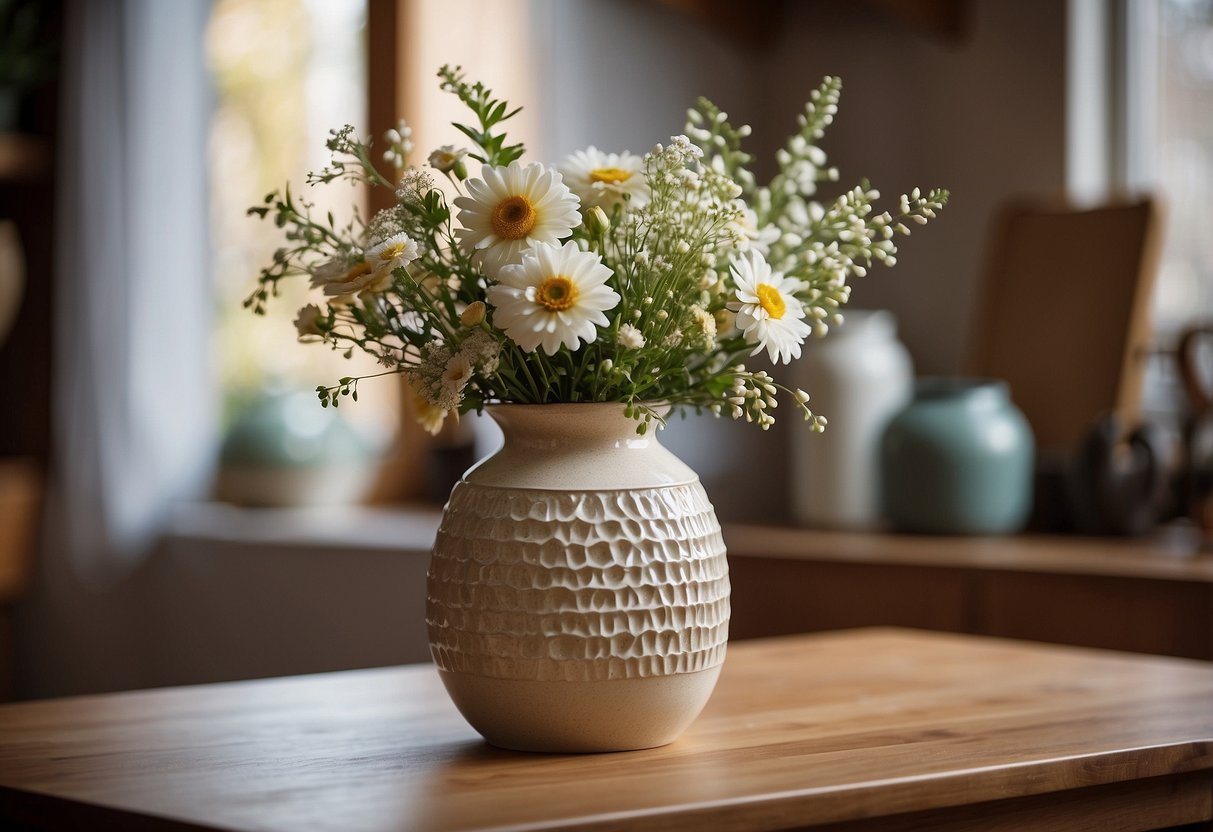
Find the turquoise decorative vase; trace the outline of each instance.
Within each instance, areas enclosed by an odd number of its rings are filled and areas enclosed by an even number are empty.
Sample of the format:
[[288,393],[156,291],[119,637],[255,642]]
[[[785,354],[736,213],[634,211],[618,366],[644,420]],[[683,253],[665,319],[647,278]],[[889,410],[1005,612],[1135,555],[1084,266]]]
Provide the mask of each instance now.
[[912,401],[888,423],[882,439],[881,452],[883,513],[898,530],[928,533],[961,534],[992,534],[1013,532],[1022,528],[1031,511],[1034,445],[1031,429],[1021,411],[1012,403],[1006,383],[994,380],[928,378],[917,381]]

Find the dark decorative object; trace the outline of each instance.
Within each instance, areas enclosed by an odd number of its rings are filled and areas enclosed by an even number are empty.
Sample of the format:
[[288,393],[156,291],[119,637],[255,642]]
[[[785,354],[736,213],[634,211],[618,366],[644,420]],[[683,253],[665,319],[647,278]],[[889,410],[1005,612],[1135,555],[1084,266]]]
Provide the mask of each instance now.
[[1129,535],[1143,534],[1155,528],[1168,487],[1171,457],[1167,436],[1158,425],[1145,423],[1127,434],[1115,414],[1107,414],[1099,419],[1080,445],[1071,463],[1068,480],[1069,501],[1075,530],[1082,533]]

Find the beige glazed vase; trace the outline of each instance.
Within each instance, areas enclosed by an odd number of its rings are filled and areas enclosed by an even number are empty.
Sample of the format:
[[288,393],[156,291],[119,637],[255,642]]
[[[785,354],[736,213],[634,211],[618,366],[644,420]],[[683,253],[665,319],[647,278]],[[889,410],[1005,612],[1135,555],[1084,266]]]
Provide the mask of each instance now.
[[698,715],[712,693],[725,655],[729,615],[729,579],[719,523],[696,474],[659,444],[652,433],[641,438],[620,404],[501,405],[489,409],[506,436],[503,448],[468,471],[451,493],[437,537],[427,583],[427,620],[432,655],[451,698],[469,723],[493,745],[519,750],[557,752],[623,751],[664,745],[676,739]]

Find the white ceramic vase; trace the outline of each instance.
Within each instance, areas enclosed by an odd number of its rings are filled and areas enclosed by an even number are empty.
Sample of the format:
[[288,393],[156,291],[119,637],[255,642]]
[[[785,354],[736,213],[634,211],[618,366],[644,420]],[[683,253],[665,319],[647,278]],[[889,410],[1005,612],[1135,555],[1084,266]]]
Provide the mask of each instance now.
[[807,341],[802,358],[793,366],[797,385],[811,393],[813,411],[828,418],[829,424],[823,435],[798,430],[793,437],[793,512],[799,522],[816,527],[870,531],[881,523],[880,444],[884,428],[895,413],[909,402],[914,387],[911,357],[896,336],[896,320],[889,311],[847,311],[844,324],[820,340]]
[[556,752],[620,751],[658,746],[674,741],[696,717],[713,691],[725,654],[729,615],[729,579],[719,523],[696,474],[649,435],[640,438],[619,404],[499,405],[488,410],[504,431],[504,447],[468,471],[452,491],[434,546],[427,587],[427,619],[432,655],[451,698],[469,723],[493,745],[520,750]]

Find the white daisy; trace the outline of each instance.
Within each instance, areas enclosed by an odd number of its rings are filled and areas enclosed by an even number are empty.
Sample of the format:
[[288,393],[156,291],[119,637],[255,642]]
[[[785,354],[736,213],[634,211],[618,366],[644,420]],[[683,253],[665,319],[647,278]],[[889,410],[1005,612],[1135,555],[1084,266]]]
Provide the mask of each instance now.
[[464,167],[463,159],[468,153],[467,149],[458,148],[453,145],[444,145],[431,153],[427,159],[430,166],[441,172],[463,171]]
[[726,305],[737,313],[736,326],[742,330],[747,342],[757,345],[752,354],[756,354],[766,349],[772,361],[785,363],[800,357],[802,344],[812,329],[804,320],[805,314],[802,303],[792,294],[805,286],[802,282],[772,271],[762,254],[754,249],[730,263],[730,267],[736,286],[735,299]]
[[524,166],[515,160],[507,167],[482,167],[481,177],[466,180],[468,195],[456,198],[453,203],[460,209],[457,218],[462,228],[455,231],[465,249],[481,252],[484,272],[494,279],[503,265],[519,262],[523,252],[539,243],[555,245],[580,223],[577,199],[563,182],[560,172],[537,163]]
[[348,291],[358,290],[376,292],[383,291],[391,285],[393,272],[398,268],[404,267],[416,260],[419,253],[419,245],[405,233],[398,233],[383,240],[365,252],[365,259],[372,269],[371,275],[351,282],[351,287]]
[[612,276],[612,271],[603,265],[598,255],[582,251],[571,241],[560,247],[539,244],[525,253],[520,264],[507,265],[500,270],[497,283],[487,289],[487,300],[495,309],[493,323],[525,351],[530,352],[541,346],[548,355],[554,354],[562,344],[573,350],[579,346],[579,341],[592,342],[598,337],[596,327],[609,325],[604,312],[616,307],[621,297],[604,282]]
[[643,158],[629,153],[604,153],[591,146],[569,156],[560,167],[567,184],[580,199],[584,207],[602,206],[608,213],[617,204],[625,201],[632,206],[637,207],[647,204],[650,198],[650,190],[643,172]]

